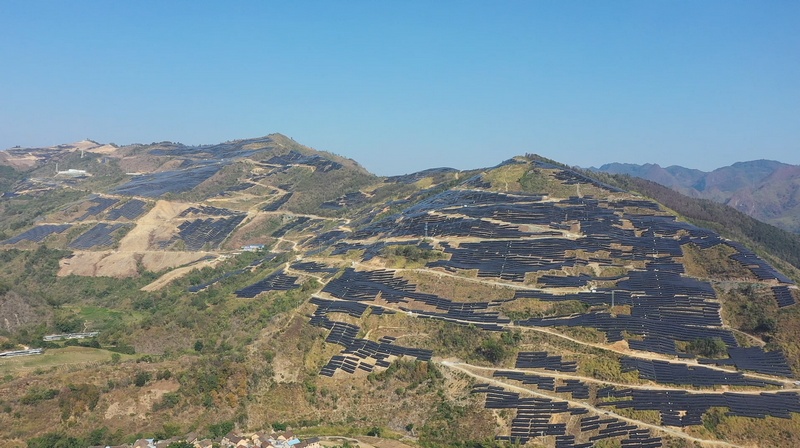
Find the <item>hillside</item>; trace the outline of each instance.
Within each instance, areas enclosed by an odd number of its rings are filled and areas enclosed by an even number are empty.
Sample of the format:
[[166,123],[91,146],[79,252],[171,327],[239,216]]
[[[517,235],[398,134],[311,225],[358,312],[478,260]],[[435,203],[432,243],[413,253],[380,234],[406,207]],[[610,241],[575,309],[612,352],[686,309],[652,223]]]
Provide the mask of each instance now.
[[687,196],[706,199],[725,204],[762,221],[791,232],[800,233],[800,166],[790,165],[770,160],[756,160],[748,162],[740,162],[708,172],[676,166],[663,168],[656,164],[638,165],[634,164],[612,163],[591,170],[614,174],[625,174],[649,180],[671,188]]
[[373,176],[351,160],[308,148],[276,133],[267,137],[196,147],[167,142],[119,147],[92,142],[11,153],[17,178],[0,201],[0,343],[5,351],[42,347],[44,354],[0,358],[0,445],[25,447],[29,441],[73,438],[94,444],[127,444],[140,437],[166,438],[191,432],[212,436],[228,426],[243,432],[288,426],[300,435],[378,436],[424,447],[528,444],[547,447],[793,446],[800,444],[800,388],[795,384],[800,368],[797,262],[747,231],[734,241],[707,227],[731,227],[720,221],[699,227],[675,213],[698,219],[654,188],[606,175],[600,179],[533,155],[516,157],[491,168],[466,172],[443,168],[387,178]]

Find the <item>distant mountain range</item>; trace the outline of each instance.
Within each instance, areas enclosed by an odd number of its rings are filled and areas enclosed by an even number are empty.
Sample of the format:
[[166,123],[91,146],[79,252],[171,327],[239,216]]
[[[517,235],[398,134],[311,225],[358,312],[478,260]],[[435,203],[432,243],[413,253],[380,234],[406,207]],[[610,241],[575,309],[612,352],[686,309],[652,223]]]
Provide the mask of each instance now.
[[768,160],[755,160],[746,162],[740,162],[708,172],[677,166],[662,167],[657,164],[643,164],[610,163],[589,170],[617,174],[625,174],[646,179],[671,188],[687,196],[711,200],[728,205],[762,221],[795,233],[800,233],[800,166]]

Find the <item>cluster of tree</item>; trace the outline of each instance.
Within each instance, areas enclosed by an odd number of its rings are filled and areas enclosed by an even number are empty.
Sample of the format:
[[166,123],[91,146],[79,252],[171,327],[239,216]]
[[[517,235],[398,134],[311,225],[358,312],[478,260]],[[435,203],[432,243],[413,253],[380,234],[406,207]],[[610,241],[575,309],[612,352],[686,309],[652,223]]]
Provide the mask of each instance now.
[[443,254],[441,251],[425,249],[414,245],[396,245],[384,248],[383,252],[385,256],[397,256],[405,258],[410,261],[415,262],[435,260],[442,258]]

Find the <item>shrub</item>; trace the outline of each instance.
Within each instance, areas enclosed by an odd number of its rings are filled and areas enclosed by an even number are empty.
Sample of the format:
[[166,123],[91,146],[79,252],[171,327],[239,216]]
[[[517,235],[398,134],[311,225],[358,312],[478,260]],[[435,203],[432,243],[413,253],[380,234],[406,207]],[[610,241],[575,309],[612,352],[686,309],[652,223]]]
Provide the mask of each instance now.
[[146,383],[150,381],[151,377],[152,377],[150,373],[145,371],[139,371],[135,376],[134,381],[134,385],[138,387],[143,387]]

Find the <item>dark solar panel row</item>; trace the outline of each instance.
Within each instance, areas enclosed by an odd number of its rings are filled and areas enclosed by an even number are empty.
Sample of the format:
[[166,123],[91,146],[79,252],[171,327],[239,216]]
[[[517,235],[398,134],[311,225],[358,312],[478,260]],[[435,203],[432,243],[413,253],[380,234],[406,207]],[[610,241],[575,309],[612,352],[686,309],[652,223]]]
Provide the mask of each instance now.
[[760,280],[776,280],[782,283],[789,284],[794,284],[794,282],[786,276],[782,274],[741,243],[730,241],[725,242],[739,252],[730,256],[730,258],[738,262],[742,265],[751,270],[756,277]]
[[16,236],[3,241],[2,244],[15,244],[24,240],[35,242],[40,242],[50,235],[57,233],[61,233],[70,228],[71,224],[44,224],[32,228]]
[[439,260],[428,263],[427,267],[443,267],[449,269],[462,269],[466,270],[477,269],[479,277],[497,277],[512,281],[523,281],[526,273],[538,271],[559,270],[565,267],[573,267],[577,265],[575,257],[566,257],[566,251],[578,249],[577,243],[572,240],[553,238],[543,238],[535,240],[488,241],[477,243],[463,243],[457,248],[446,248],[445,252],[451,254],[451,258],[447,260]]
[[520,231],[518,226],[495,223],[478,219],[445,216],[425,213],[409,216],[405,216],[398,220],[384,219],[353,233],[352,239],[368,239],[379,235],[390,238],[403,237],[467,237],[490,238],[521,238],[530,234]]
[[590,394],[589,387],[584,383],[578,380],[567,379],[564,380],[562,385],[556,387],[555,392],[560,393],[570,393],[574,399],[588,400],[590,398]]
[[772,291],[779,307],[783,308],[792,305],[796,303],[793,295],[791,291],[788,286],[777,286],[772,288]]
[[598,188],[613,192],[624,192],[619,188],[603,183],[597,180],[574,171],[561,168],[559,168],[559,171],[553,176],[567,185],[582,184],[582,183],[589,184]]
[[290,265],[292,269],[300,270],[311,273],[324,273],[333,274],[338,272],[338,268],[329,266],[318,262],[309,261],[307,262],[296,262]]
[[249,182],[242,182],[240,183],[226,188],[225,192],[234,192],[243,191],[248,189],[256,185],[256,184]]
[[518,381],[526,385],[536,385],[537,388],[544,390],[555,391],[555,379],[551,377],[546,377],[533,374],[527,374],[519,372],[509,371],[495,371],[492,377],[502,378],[506,378]]
[[708,359],[700,359],[699,362],[704,364],[733,365],[740,370],[748,370],[766,374],[788,377],[792,377],[792,371],[783,353],[779,351],[766,352],[760,347],[730,347],[728,350],[729,359],[724,360]]
[[[564,422],[564,415],[588,415],[588,409],[571,407],[568,402],[536,397],[521,398],[519,394],[508,391],[501,387],[484,383],[473,385],[472,393],[486,394],[485,408],[490,409],[507,409],[517,411],[511,423],[510,434],[506,436],[497,436],[496,439],[523,445],[540,437],[555,436],[557,447],[573,448],[594,446],[596,441],[611,438],[624,438],[621,443],[627,447],[661,447],[661,439],[652,437],[649,431],[615,418],[600,419],[597,415],[582,417],[579,426],[562,423],[553,423],[553,419]],[[579,437],[586,442],[575,443]],[[505,373],[514,374],[514,372],[503,372],[503,377]],[[573,381],[570,386],[577,384]]]
[[334,243],[347,237],[349,233],[348,231],[340,230],[332,230],[321,234],[315,237],[307,243],[307,246],[320,248],[317,251],[323,250],[325,246],[328,246]]
[[656,297],[683,295],[696,297],[715,298],[716,294],[710,283],[690,277],[686,277],[674,272],[666,271],[646,270],[648,271],[632,271],[628,273],[629,279],[621,281],[617,283],[617,287],[624,290]]
[[[680,390],[658,390],[623,389],[619,390],[604,390],[602,395],[609,397],[596,405],[600,407],[609,406],[639,410],[659,410],[662,420],[661,424],[667,426],[689,426],[702,424],[702,415],[713,407],[729,408],[727,415],[756,418],[764,418],[768,416],[788,419],[795,413],[800,413],[800,397],[795,392],[785,392],[752,394],[727,392],[721,393],[691,393]],[[598,392],[598,400],[602,394]]]
[[260,150],[250,149],[246,146],[261,143],[267,144],[272,143],[272,139],[268,137],[263,137],[256,139],[251,139],[227,142],[212,145],[186,146],[178,144],[170,144],[168,147],[151,150],[151,154],[158,155],[179,156],[192,157],[199,159],[227,159],[243,157],[247,157],[254,154]]
[[296,282],[298,277],[288,275],[280,271],[268,276],[262,280],[239,290],[235,292],[236,296],[242,298],[253,298],[263,292],[275,290],[283,291],[293,289],[299,286]]
[[[430,318],[448,321],[464,325],[472,324],[486,330],[501,331],[503,325],[510,323],[510,319],[501,316],[499,312],[489,309],[500,306],[500,302],[457,302],[432,294],[416,292],[416,286],[404,279],[394,277],[393,271],[384,270],[358,271],[348,267],[341,276],[329,282],[322,291],[343,300],[366,301],[373,301],[380,295],[381,299],[393,304],[402,304],[399,309],[416,314],[422,318]],[[416,302],[435,308],[435,310],[420,307]]]
[[78,221],[82,221],[90,217],[95,216],[101,213],[110,207],[116,204],[119,200],[115,198],[96,197],[86,202],[94,203],[95,205],[90,206],[83,215],[77,218]]
[[293,192],[288,192],[283,195],[279,198],[268,204],[262,207],[262,211],[278,211],[280,208],[282,206],[292,198]]
[[278,255],[275,253],[269,253],[267,256],[253,261],[248,265],[248,267],[229,272],[198,285],[193,285],[186,289],[190,292],[198,292],[229,277],[243,273],[250,268],[255,267],[272,260]]
[[224,164],[216,162],[195,165],[185,169],[146,174],[134,177],[126,183],[114,189],[112,193],[130,196],[159,197],[169,193],[182,193],[190,190],[211,177],[223,168]]
[[314,166],[316,171],[325,173],[342,168],[344,166],[339,163],[316,154],[310,155],[305,155],[292,149],[289,153],[282,155],[276,155],[264,162],[268,164],[285,166],[296,165]]
[[565,276],[546,275],[540,276],[537,280],[538,284],[549,287],[582,287],[587,285],[592,278],[591,276],[585,274],[581,274],[576,276]]
[[780,386],[782,383],[745,377],[741,372],[735,372],[721,371],[699,366],[695,366],[659,360],[650,360],[628,357],[623,357],[621,363],[624,371],[638,370],[640,378],[666,384],[688,384],[698,387],[710,387],[719,385],[759,387]]
[[[184,241],[187,249],[195,251],[207,248],[217,248],[227,237],[244,219],[246,215],[242,214],[224,218],[214,219],[212,218],[187,221],[178,226],[179,231],[178,237]],[[173,243],[176,238],[174,238],[166,243],[167,246]]]
[[73,240],[68,246],[69,248],[81,250],[96,247],[111,246],[114,242],[114,238],[113,233],[118,229],[129,226],[125,224],[115,224],[99,223],[94,226]]
[[577,372],[577,361],[562,361],[561,355],[548,355],[547,352],[542,351],[540,352],[520,352],[518,353],[515,365],[516,368],[538,368],[555,371],[564,372]]
[[186,209],[177,216],[180,217],[185,217],[191,215],[195,215],[199,214],[213,216],[231,216],[240,215],[242,212],[212,206],[204,205],[200,205],[198,206],[192,206]]
[[609,342],[622,340],[622,332],[643,337],[644,341],[628,340],[629,345],[633,348],[636,344],[636,349],[676,355],[674,340],[690,342],[697,339],[718,338],[722,339],[728,347],[738,347],[737,342],[730,331],[720,328],[711,328],[689,325],[675,319],[663,320],[655,320],[629,315],[619,315],[615,317],[607,313],[589,313],[567,317],[543,318],[532,318],[515,322],[518,325],[544,327],[561,326],[594,328],[605,333]]
[[[400,346],[394,343],[395,339],[389,336],[382,337],[377,342],[357,337],[360,330],[358,326],[348,323],[333,321],[328,317],[328,313],[335,312],[346,313],[354,317],[360,317],[367,309],[366,305],[356,302],[332,301],[316,298],[311,301],[318,307],[309,322],[313,325],[331,330],[325,341],[345,347],[342,353],[346,359],[338,360],[335,356],[323,370],[320,374],[332,376],[337,368],[349,373],[354,373],[357,367],[370,372],[376,366],[386,368],[390,365],[388,358],[392,356],[407,356],[415,358],[420,361],[430,361],[433,353],[429,350],[412,348]],[[383,314],[378,307],[371,307],[374,314]],[[375,360],[374,364],[365,360]]]
[[122,218],[130,220],[134,220],[143,214],[147,203],[138,199],[133,198],[123,204],[112,209],[107,213],[106,218],[109,220],[116,220]]
[[[409,184],[414,183],[424,178],[444,175],[458,172],[458,170],[451,168],[435,168],[404,175],[390,176],[385,179],[383,183],[396,183]],[[464,185],[467,183],[465,182],[460,185]],[[479,178],[481,176],[474,176]]]
[[298,229],[303,227],[307,223],[312,219],[304,216],[301,216],[282,226],[273,232],[271,236],[276,238],[280,238],[286,235],[290,231]]
[[338,210],[347,207],[352,207],[362,205],[368,201],[369,197],[362,192],[359,191],[347,193],[333,200],[323,202],[319,207],[325,209]]

